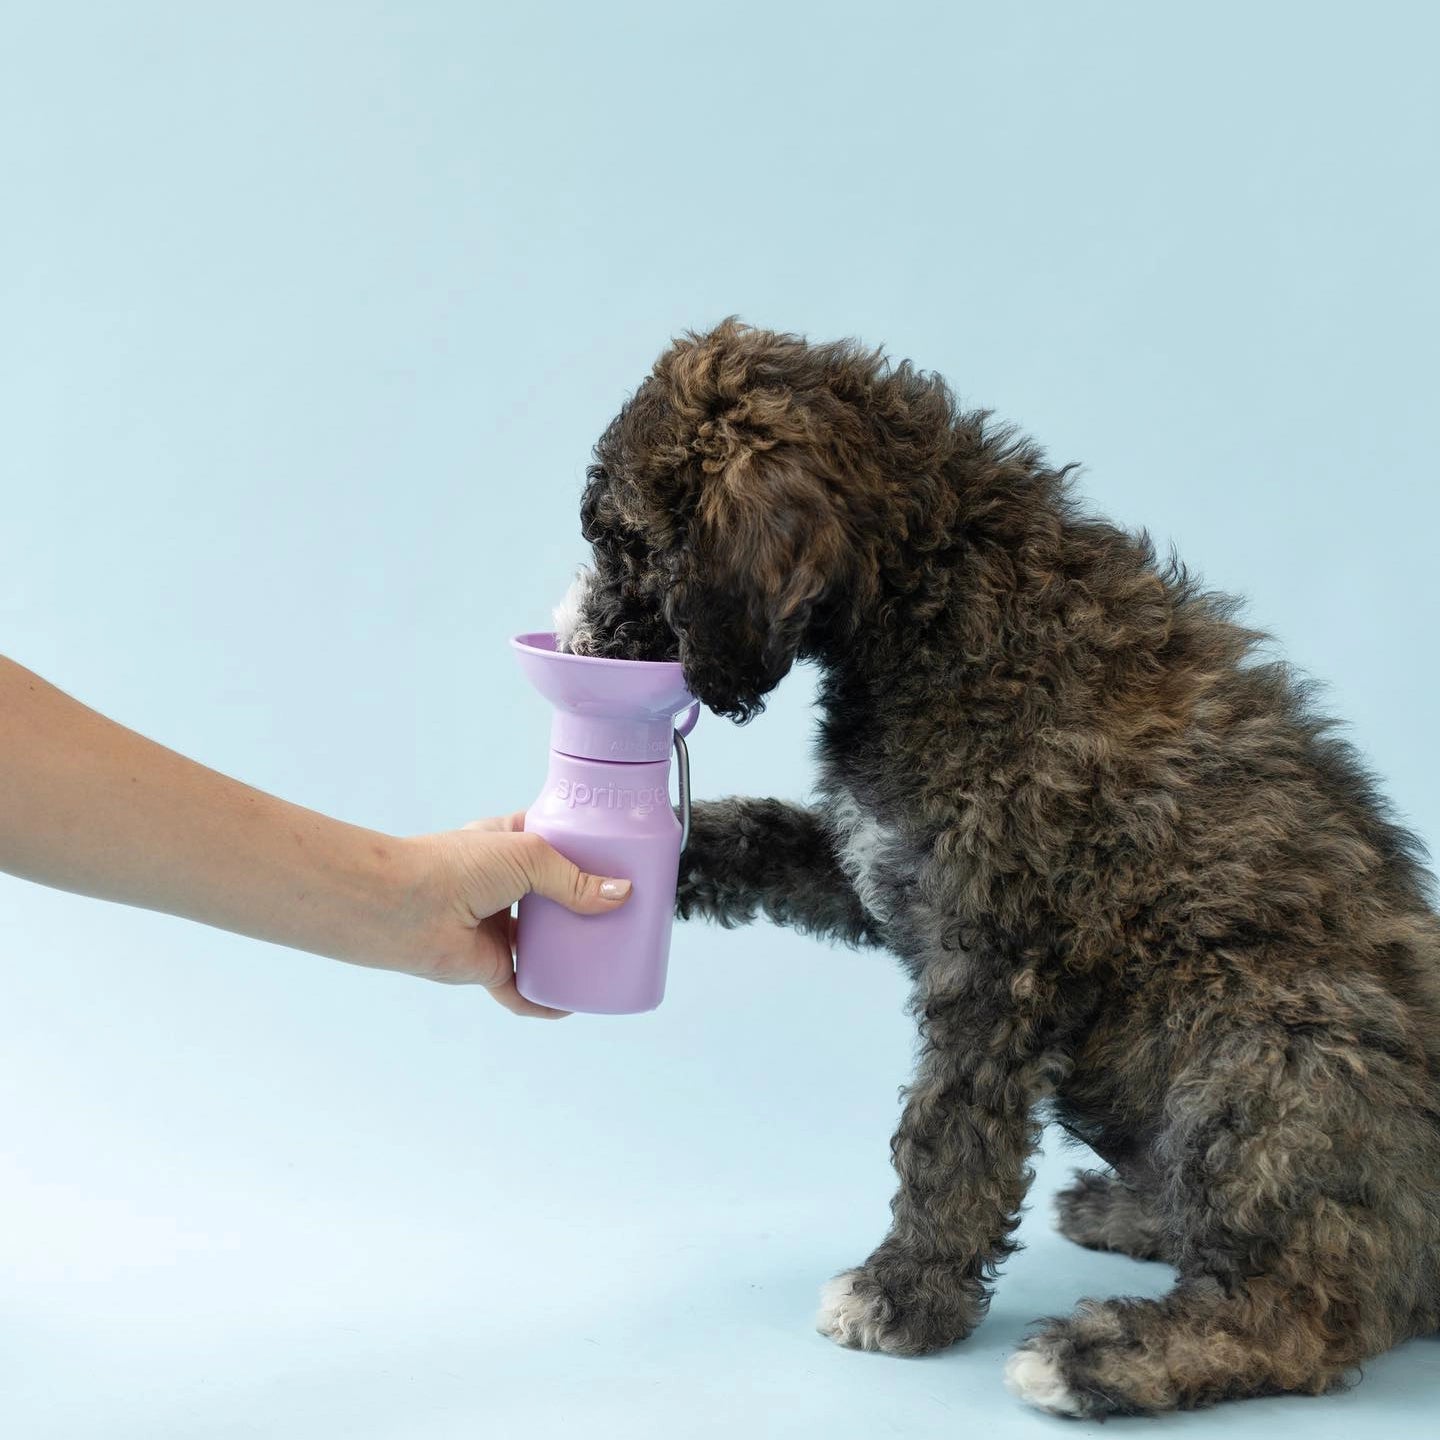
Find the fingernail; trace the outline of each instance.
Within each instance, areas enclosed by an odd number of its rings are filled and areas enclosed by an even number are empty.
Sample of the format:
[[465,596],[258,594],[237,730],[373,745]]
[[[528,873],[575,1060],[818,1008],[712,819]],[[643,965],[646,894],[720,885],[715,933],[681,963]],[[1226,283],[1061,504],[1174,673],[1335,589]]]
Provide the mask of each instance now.
[[624,898],[631,892],[631,882],[627,880],[611,879],[604,879],[600,884],[599,893],[602,898],[609,900],[619,900]]

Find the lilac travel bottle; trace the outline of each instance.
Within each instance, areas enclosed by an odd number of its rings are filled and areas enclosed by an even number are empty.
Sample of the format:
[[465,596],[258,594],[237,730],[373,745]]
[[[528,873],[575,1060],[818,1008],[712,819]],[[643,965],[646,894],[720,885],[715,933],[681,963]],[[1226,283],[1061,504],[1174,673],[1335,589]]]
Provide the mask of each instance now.
[[[631,879],[634,889],[626,904],[607,916],[578,916],[546,898],[531,894],[519,903],[515,977],[521,994],[532,1001],[568,1011],[609,1014],[637,1013],[654,1009],[663,999],[680,855],[688,829],[689,793],[684,737],[694,725],[699,708],[686,689],[679,663],[600,659],[557,652],[553,633],[517,635],[511,642],[526,678],[553,706],[548,777],[540,795],[527,812],[526,824],[588,873]],[[680,801],[684,823],[676,819],[668,791],[672,750],[680,760]]]

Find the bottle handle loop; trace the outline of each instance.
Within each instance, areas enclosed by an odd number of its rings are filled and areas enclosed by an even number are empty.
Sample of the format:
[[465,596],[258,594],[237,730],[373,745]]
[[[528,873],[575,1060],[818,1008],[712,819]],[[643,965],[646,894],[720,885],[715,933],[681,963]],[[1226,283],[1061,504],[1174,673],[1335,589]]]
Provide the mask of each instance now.
[[677,766],[681,831],[680,852],[684,852],[688,845],[691,827],[691,788],[688,752],[682,729],[677,728],[673,737]]

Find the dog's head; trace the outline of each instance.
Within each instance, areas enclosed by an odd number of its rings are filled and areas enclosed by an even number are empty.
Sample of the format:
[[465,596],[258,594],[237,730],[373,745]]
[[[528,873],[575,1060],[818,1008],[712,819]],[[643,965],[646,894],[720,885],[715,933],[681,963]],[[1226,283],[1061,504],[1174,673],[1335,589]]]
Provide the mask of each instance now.
[[884,547],[907,529],[916,500],[900,451],[922,431],[930,451],[952,413],[945,386],[850,344],[819,345],[728,321],[706,335],[689,334],[667,350],[597,444],[582,505],[582,531],[594,550],[594,569],[582,575],[556,618],[563,644],[579,653],[638,659],[679,659],[692,692],[711,709],[745,721],[799,658],[843,637],[879,592]]

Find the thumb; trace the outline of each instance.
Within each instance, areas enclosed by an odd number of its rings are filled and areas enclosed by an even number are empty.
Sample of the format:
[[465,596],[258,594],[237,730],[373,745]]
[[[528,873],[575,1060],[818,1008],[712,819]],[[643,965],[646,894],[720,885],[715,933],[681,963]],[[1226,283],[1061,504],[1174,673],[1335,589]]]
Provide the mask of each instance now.
[[629,897],[632,888],[630,880],[591,875],[583,871],[538,836],[527,836],[523,852],[525,877],[529,891],[550,899],[579,914],[605,914],[615,909]]

